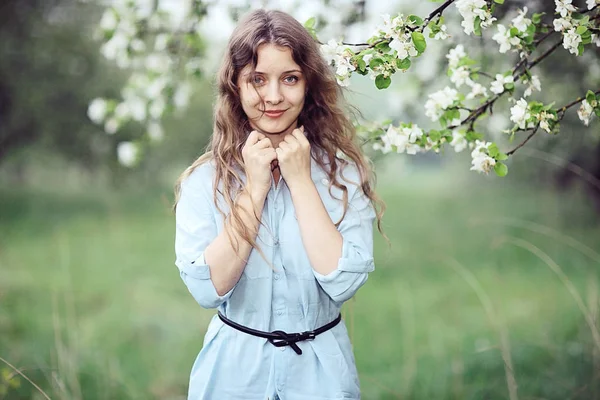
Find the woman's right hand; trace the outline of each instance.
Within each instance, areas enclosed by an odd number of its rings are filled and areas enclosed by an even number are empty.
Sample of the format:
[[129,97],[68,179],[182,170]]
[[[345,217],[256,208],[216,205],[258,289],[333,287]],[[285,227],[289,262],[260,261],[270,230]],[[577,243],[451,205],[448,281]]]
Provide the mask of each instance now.
[[244,167],[247,180],[247,186],[253,198],[257,196],[264,199],[271,186],[271,162],[277,158],[276,152],[272,145],[271,141],[263,134],[253,130],[248,137],[242,150],[242,155],[244,162]]

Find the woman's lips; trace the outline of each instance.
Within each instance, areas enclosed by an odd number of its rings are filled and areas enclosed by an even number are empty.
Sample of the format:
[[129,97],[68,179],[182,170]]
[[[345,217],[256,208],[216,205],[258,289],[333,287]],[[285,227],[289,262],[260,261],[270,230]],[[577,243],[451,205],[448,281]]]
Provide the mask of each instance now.
[[277,118],[284,114],[285,110],[281,110],[279,111],[265,111],[265,115],[271,118]]

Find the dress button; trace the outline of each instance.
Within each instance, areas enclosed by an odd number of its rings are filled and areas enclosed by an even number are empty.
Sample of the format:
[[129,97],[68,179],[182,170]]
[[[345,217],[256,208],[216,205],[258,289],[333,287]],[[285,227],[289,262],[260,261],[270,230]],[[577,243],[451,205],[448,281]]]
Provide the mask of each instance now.
[[283,315],[283,310],[277,310],[276,314],[280,316]]
[[279,280],[280,279],[280,275],[278,274],[274,274],[274,278],[275,280]]
[[324,178],[321,180],[322,184],[327,185],[329,184],[329,180],[325,178]]
[[[285,352],[285,346],[281,346],[283,347],[279,347],[279,350],[283,352],[284,350]],[[279,390],[281,390],[280,388]]]

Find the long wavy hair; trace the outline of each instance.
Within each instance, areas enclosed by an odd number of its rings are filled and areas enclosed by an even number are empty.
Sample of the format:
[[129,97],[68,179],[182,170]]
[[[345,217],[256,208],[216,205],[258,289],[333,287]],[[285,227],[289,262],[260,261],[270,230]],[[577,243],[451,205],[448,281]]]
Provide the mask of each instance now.
[[[215,167],[213,194],[215,205],[225,220],[224,225],[231,240],[231,229],[235,230],[241,237],[262,254],[249,228],[244,223],[235,206],[236,201],[244,186],[238,171],[245,171],[241,150],[251,129],[248,119],[242,108],[238,85],[238,77],[244,67],[251,64],[253,72],[258,62],[258,47],[264,43],[290,48],[294,61],[300,66],[307,83],[307,90],[304,106],[299,116],[298,126],[304,126],[311,148],[322,150],[312,154],[316,161],[329,175],[329,191],[334,186],[343,192],[343,211],[341,219],[336,225],[344,219],[348,206],[348,188],[337,179],[337,171],[351,160],[357,167],[360,178],[359,185],[376,210],[378,230],[383,234],[381,220],[385,206],[374,190],[375,178],[371,165],[365,158],[357,141],[355,129],[345,111],[345,103],[341,89],[332,70],[321,55],[319,44],[298,21],[286,13],[279,11],[256,10],[248,14],[239,22],[230,39],[217,75],[218,93],[214,110],[214,125],[211,141],[205,153],[181,174],[175,185],[175,208],[180,195],[181,182],[199,166],[206,162],[214,161]],[[227,215],[219,205],[218,195],[222,196],[230,211]],[[234,243],[234,248],[239,251],[239,243]]]

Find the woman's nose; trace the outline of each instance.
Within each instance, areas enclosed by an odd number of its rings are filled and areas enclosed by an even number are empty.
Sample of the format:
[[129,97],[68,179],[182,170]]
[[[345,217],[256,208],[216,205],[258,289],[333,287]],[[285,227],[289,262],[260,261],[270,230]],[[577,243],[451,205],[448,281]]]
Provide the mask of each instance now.
[[279,82],[275,81],[274,82],[270,82],[267,87],[265,98],[265,102],[272,104],[277,104],[283,101],[283,96],[281,92]]

